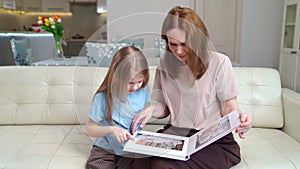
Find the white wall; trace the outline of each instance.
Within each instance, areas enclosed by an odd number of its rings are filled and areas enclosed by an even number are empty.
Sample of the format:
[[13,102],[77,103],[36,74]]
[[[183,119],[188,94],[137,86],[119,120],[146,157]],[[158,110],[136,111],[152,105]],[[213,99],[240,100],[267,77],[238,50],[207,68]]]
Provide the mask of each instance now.
[[[243,2],[242,9],[240,49],[239,55],[241,66],[257,66],[277,68],[279,64],[280,48],[281,35],[284,4],[284,0],[239,0]],[[108,39],[115,38],[117,39],[129,37],[137,37],[142,34],[146,39],[145,48],[153,48],[153,38],[159,36],[162,21],[169,9],[176,5],[189,6],[193,6],[193,0],[128,0],[124,1],[114,0],[108,0],[107,4],[109,12],[107,20],[108,32]],[[79,33],[85,36],[89,36],[104,25],[106,24],[106,18],[95,14],[93,7],[78,7],[74,6],[74,12],[79,12],[73,16],[64,16],[65,29],[71,29],[71,36]],[[0,30],[11,30],[17,28],[17,30],[21,30],[23,24],[29,26],[36,21],[36,16],[18,16],[14,14],[6,14],[0,13],[0,20],[6,21],[0,24]],[[88,12],[93,13],[92,17],[88,16]],[[158,12],[154,15],[146,12]],[[19,20],[24,21],[20,24],[15,24],[20,22]],[[78,15],[81,19],[76,19]],[[79,20],[84,19],[85,21]]]
[[20,24],[20,15],[16,13],[9,12],[3,11],[0,10],[0,30],[3,31],[17,31],[21,30],[22,26],[22,24]]
[[117,39],[115,40],[134,38],[139,38],[141,37],[145,39],[144,48],[146,52],[152,49],[153,47],[155,37],[160,37],[162,23],[168,11],[173,7],[178,5],[192,7],[193,5],[193,0],[130,0],[121,1],[117,0],[108,0],[107,3],[108,14],[107,17],[107,24],[108,40]]
[[240,62],[242,66],[248,66],[252,67],[256,66],[263,67],[269,67],[278,69],[279,65],[281,34],[283,18],[284,0],[243,0],[242,18],[241,33]]
[[[240,48],[239,59],[242,66],[250,66],[269,67],[278,69],[279,64],[280,48],[281,35],[284,4],[284,0],[242,0],[242,6]],[[170,8],[176,5],[189,6],[193,8],[193,0],[153,0],[149,1],[133,0],[120,1],[114,0],[107,1],[108,13],[107,20],[108,40],[115,39],[134,38],[143,36],[145,39],[145,48],[153,48],[153,40],[155,37],[159,37],[162,21]],[[154,15],[153,12],[157,12]]]

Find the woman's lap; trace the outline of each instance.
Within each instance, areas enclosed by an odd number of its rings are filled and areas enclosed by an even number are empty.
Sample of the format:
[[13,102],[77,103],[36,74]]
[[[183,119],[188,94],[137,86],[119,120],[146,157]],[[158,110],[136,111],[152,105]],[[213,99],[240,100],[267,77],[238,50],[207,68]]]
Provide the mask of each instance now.
[[133,168],[141,168],[141,165],[146,166],[148,162],[149,168],[156,169],[161,169],[165,168],[172,169],[178,168],[179,169],[202,169],[200,168],[206,169],[211,168],[209,169],[214,169],[214,168],[218,169],[222,168],[223,169],[229,168],[234,165],[240,162],[240,149],[237,143],[234,141],[232,133],[227,135],[208,146],[197,152],[192,155],[189,160],[185,161],[156,157],[149,158],[145,159],[135,159],[134,166]]

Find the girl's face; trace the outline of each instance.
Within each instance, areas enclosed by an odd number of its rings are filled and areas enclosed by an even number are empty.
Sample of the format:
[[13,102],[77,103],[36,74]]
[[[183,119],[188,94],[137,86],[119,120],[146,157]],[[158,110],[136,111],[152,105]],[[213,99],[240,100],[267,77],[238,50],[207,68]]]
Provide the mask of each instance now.
[[140,89],[143,84],[144,80],[144,75],[141,73],[137,74],[134,78],[132,78],[128,85],[128,92],[129,94],[133,93],[137,90]]
[[172,29],[167,32],[168,42],[168,46],[171,51],[176,57],[182,61],[187,61],[188,57],[188,53],[190,49],[189,48],[186,44],[186,33],[182,30],[178,28],[173,28],[175,29]]

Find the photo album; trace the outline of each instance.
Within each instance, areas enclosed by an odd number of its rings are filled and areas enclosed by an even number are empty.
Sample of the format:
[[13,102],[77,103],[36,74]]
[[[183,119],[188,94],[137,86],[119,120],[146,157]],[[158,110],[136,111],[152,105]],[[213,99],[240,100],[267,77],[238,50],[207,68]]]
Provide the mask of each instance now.
[[146,155],[157,156],[185,161],[189,159],[192,154],[198,151],[233,131],[240,125],[239,113],[236,110],[230,113],[205,127],[198,132],[193,135],[189,137],[178,136],[174,135],[152,132],[143,130],[135,132],[133,136],[134,138],[127,141],[125,145],[123,150],[129,152],[142,154]]

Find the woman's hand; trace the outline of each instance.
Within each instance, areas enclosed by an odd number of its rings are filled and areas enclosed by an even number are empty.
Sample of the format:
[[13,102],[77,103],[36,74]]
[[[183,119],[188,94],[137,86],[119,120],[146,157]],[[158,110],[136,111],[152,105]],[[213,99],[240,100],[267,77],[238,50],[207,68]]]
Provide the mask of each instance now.
[[235,97],[231,99],[221,103],[222,108],[222,112],[223,116],[233,111],[234,110],[238,110],[238,111],[240,115],[240,125],[236,130],[236,134],[237,132],[240,138],[245,138],[245,134],[252,126],[252,121],[250,117],[246,114],[241,112],[238,105],[237,101],[237,97]]
[[128,140],[130,138],[132,139],[133,138],[131,134],[126,130],[125,129],[114,126],[112,126],[111,129],[111,134],[116,138],[119,143],[121,143]]
[[252,121],[250,117],[246,114],[242,113],[240,113],[240,126],[236,129],[236,133],[238,133],[239,137],[243,139],[245,138],[245,134],[252,126]]
[[132,135],[136,130],[137,126],[140,122],[140,127],[142,128],[149,120],[152,116],[153,109],[153,105],[149,105],[146,107],[140,112],[136,115],[133,121],[132,126]]

